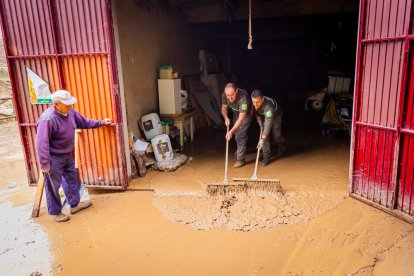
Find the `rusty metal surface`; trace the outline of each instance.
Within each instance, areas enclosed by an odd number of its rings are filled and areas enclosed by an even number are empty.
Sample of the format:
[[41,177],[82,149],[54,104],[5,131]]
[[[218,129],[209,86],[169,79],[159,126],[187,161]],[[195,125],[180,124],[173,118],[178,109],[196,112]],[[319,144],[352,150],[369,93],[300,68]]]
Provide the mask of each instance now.
[[22,1],[0,0],[0,11],[6,55],[9,68],[15,108],[24,151],[29,182],[36,183],[39,173],[34,145],[36,120],[47,107],[43,105],[32,105],[29,100],[25,66],[28,66],[49,83],[51,90],[66,89],[80,99],[74,107],[87,117],[99,119],[107,117],[112,118],[117,124],[116,128],[105,127],[95,130],[86,130],[82,132],[80,139],[81,152],[80,167],[81,180],[89,186],[113,188],[126,188],[128,184],[125,165],[125,155],[123,141],[119,99],[115,62],[110,4],[104,0],[83,1],[45,0],[28,0]]
[[360,15],[360,35],[358,39],[358,56],[356,74],[354,117],[351,156],[351,195],[387,209],[394,213],[398,210],[409,215],[413,216],[414,182],[414,132],[411,131],[413,116],[412,108],[413,104],[414,83],[408,75],[412,71],[411,66],[414,61],[408,62],[408,53],[412,53],[414,36],[409,35],[411,10],[412,1],[370,0],[362,0]]

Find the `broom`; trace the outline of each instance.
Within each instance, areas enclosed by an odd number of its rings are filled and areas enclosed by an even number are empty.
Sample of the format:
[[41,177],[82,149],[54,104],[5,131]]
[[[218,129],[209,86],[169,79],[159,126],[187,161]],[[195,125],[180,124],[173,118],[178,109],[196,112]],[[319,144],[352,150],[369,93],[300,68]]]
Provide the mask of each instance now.
[[[228,164],[228,152],[229,142],[226,138],[226,146],[225,163],[224,178],[223,183],[220,183],[208,184],[207,189],[207,193],[210,195],[225,195],[243,192],[244,192],[248,189],[244,183],[229,183],[227,178]],[[227,134],[229,131],[229,126],[227,126]]]
[[[257,178],[257,174],[258,162],[260,154],[260,150],[258,147],[257,152],[255,167],[254,172],[251,178],[233,178],[233,182],[240,183],[244,183],[245,186],[250,190],[259,191],[263,191],[273,193],[279,193],[277,192],[284,193],[283,188],[280,183],[280,180],[276,179],[261,179]],[[261,139],[262,135],[263,128],[260,129],[260,134],[259,139]]]

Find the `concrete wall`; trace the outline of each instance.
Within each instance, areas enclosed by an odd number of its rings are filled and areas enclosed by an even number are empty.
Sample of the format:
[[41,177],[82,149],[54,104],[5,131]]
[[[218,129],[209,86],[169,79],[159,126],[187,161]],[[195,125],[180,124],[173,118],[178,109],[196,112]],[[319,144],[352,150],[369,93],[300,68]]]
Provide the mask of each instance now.
[[119,38],[119,47],[121,59],[122,73],[119,77],[123,79],[127,112],[127,118],[129,130],[140,136],[138,129],[137,121],[145,114],[158,111],[158,101],[157,82],[159,65],[172,65],[175,71],[179,71],[179,76],[199,73],[198,51],[203,43],[191,26],[185,23],[185,17],[177,11],[166,11],[155,10],[150,12],[142,10],[131,0],[114,0],[114,6],[117,20],[116,25]]

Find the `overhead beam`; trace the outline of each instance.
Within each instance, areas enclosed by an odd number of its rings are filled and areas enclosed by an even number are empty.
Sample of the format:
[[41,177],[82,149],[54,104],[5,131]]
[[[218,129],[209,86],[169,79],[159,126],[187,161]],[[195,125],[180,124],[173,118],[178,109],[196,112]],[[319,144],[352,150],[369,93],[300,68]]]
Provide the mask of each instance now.
[[[253,18],[260,18],[279,17],[322,14],[357,12],[359,5],[359,0],[282,0],[280,1],[275,1],[261,2],[253,1],[252,8],[252,14]],[[186,14],[187,23],[202,23],[226,21],[229,21],[229,16],[222,3],[214,3],[210,5],[187,9]],[[239,1],[233,15],[233,19],[238,20],[248,19],[248,0],[241,2]]]

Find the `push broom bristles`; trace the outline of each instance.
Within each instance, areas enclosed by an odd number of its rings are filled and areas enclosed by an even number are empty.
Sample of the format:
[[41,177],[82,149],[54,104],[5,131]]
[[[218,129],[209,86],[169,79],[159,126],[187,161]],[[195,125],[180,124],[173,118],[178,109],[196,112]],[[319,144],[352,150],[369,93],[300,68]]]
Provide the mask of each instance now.
[[284,191],[281,185],[279,180],[269,179],[254,180],[246,178],[234,178],[233,181],[239,184],[209,184],[207,187],[207,193],[212,196],[224,196],[235,195],[243,193],[253,193],[261,195],[271,195],[284,194]]
[[[233,178],[233,183],[228,183],[227,177],[228,157],[228,140],[226,140],[226,152],[224,180],[223,183],[208,184],[207,189],[207,194],[214,196],[220,196],[236,195],[236,194],[252,192],[259,194],[265,194],[269,195],[274,194],[284,193],[283,189],[278,179],[258,179],[256,175],[260,150],[258,148],[256,158],[255,169],[252,178]],[[229,126],[227,126],[227,134],[229,131]],[[262,128],[260,132],[260,138],[262,135]]]
[[239,183],[241,184],[209,184],[207,187],[207,193],[212,196],[223,196],[234,195],[242,193],[246,193],[248,188],[244,183]]
[[280,193],[284,194],[284,192],[283,188],[280,183],[280,180],[276,179],[262,179],[242,178],[233,178],[233,181],[237,183],[244,183],[245,186],[250,190],[260,191],[272,193]]

